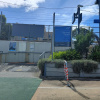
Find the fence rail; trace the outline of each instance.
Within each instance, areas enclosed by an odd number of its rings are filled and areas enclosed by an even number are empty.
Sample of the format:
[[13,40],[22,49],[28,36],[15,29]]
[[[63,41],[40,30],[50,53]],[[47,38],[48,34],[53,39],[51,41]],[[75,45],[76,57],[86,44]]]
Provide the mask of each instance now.
[[[0,40],[13,40],[18,41],[16,40],[29,41],[51,41],[52,37],[53,29],[53,25],[44,25],[44,36],[43,37],[39,37],[35,38],[36,37],[30,37],[16,36],[12,36],[12,28],[14,24],[17,24],[15,23],[2,23],[1,25],[0,36]],[[94,29],[93,30],[93,32],[98,35],[99,31],[99,27],[93,27],[85,26],[81,26],[80,29],[83,28],[87,29],[88,30]],[[77,26],[72,26],[72,31],[76,29],[76,33],[78,33],[77,27],[78,28]],[[28,36],[30,36],[30,33],[28,33]],[[61,25],[56,25],[59,26],[63,26]],[[86,33],[85,30],[84,33]],[[72,36],[73,38],[73,33]]]

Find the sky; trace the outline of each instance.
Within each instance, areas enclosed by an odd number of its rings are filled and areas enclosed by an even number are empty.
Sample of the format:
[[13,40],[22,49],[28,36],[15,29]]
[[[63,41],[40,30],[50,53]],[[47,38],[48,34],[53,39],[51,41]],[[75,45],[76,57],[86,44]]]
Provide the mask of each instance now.
[[[73,13],[76,13],[77,11],[77,5],[82,5],[84,6],[80,8],[81,10],[82,15],[83,15],[81,24],[79,25],[83,26],[98,27],[99,25],[100,24],[94,23],[94,19],[99,19],[99,9],[98,5],[95,5],[95,1],[97,0],[0,0],[0,10],[2,11],[3,15],[5,15],[7,19],[7,23],[15,23],[32,24],[50,25],[53,25],[53,14],[55,11],[55,25],[73,26],[77,26],[78,22],[77,19],[73,25],[72,23],[72,19]],[[96,32],[100,31],[99,30],[95,28],[94,31]]]

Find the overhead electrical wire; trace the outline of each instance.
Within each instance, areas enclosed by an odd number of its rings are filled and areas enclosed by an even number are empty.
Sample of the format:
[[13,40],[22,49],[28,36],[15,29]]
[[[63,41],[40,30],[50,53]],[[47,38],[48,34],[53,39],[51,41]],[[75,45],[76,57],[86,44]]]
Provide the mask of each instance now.
[[99,12],[95,13],[97,12],[93,12],[85,10],[80,10],[83,11],[93,13],[99,14]]
[[[38,20],[38,21],[44,21],[45,22],[46,21],[46,22],[52,22],[53,19],[36,19],[36,18],[23,18],[21,19],[21,18],[16,18],[14,17],[15,19],[18,19],[18,20],[26,20],[26,21],[33,20],[37,21]],[[43,8],[43,9],[69,9],[69,8],[73,8],[73,9],[78,7],[62,7],[62,8],[53,8],[53,7],[49,8],[48,7],[32,7],[32,8]],[[16,5],[16,6],[19,6],[19,7],[22,6],[22,7],[28,7],[29,5],[17,5],[18,4],[8,3],[8,2],[0,1],[0,2],[2,2],[2,3],[10,4],[10,5]],[[65,22],[65,20],[64,19],[56,19],[56,23],[64,23],[62,22],[63,21]],[[99,14],[99,12],[96,13],[96,12],[87,11],[87,10],[81,10],[81,11],[89,12],[89,13],[95,13],[95,14]],[[95,4],[92,5],[83,5],[83,7],[94,6]],[[49,15],[46,14],[47,12],[41,13],[42,15],[46,15],[46,17],[48,16],[49,17]],[[72,21],[66,21],[66,22],[72,22]],[[66,13],[67,15],[68,13]],[[89,24],[91,24],[90,22]],[[62,12],[60,13],[61,14]],[[35,16],[36,16],[36,13]],[[82,20],[85,21],[85,20]],[[15,12],[15,11],[14,11]],[[24,12],[25,13],[25,12]],[[40,13],[39,14],[40,14]],[[64,13],[65,14],[65,13]],[[59,15],[60,16],[60,15]],[[92,21],[92,20],[91,20]]]
[[[40,19],[41,18],[19,18],[11,17],[6,18],[9,19],[14,19],[27,20],[48,20],[49,22],[49,20],[53,21],[53,19],[48,19],[44,18]],[[65,21],[65,17],[64,19],[54,19],[57,21]],[[81,20],[84,21],[94,21],[92,20]],[[66,21],[69,22],[73,22],[71,21]]]

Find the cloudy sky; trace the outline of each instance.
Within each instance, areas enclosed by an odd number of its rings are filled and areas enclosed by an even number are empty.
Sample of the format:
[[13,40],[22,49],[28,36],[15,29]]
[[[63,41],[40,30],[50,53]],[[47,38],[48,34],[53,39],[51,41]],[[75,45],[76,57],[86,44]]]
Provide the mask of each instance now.
[[[78,6],[80,4],[84,6],[81,9],[81,13],[83,13],[83,17],[81,25],[84,26],[89,26],[93,27],[97,26],[98,28],[98,24],[94,24],[94,19],[98,19],[99,17],[99,8],[98,10],[99,6],[94,4],[96,0],[0,0],[0,9],[6,17],[8,23],[20,23],[31,24],[35,24],[52,25],[53,23],[53,14],[55,11],[56,15],[56,25],[64,25],[71,26],[72,24],[72,15],[77,12],[77,4]],[[77,19],[73,25],[77,25]]]

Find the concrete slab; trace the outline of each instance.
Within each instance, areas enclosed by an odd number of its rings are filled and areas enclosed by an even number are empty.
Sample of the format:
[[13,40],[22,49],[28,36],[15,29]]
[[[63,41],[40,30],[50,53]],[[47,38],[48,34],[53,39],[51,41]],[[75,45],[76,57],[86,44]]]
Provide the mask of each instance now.
[[30,70],[31,68],[31,66],[18,66],[20,67],[15,67],[9,70],[9,71],[14,72],[23,71],[21,72],[26,72]]

